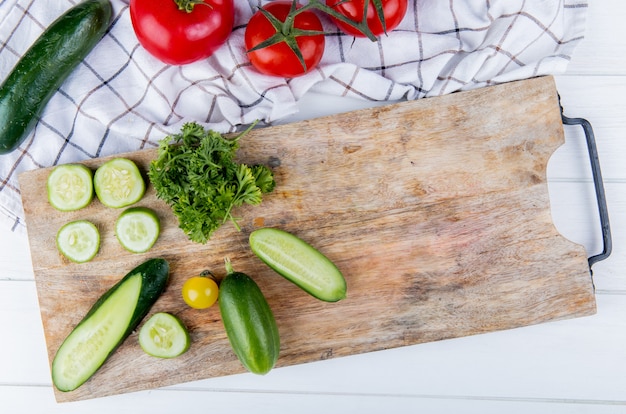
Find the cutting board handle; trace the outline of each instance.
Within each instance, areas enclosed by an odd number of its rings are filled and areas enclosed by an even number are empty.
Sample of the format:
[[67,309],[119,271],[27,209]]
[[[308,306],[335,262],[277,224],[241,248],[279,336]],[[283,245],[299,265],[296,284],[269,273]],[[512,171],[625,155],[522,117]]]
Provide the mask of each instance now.
[[603,242],[603,249],[601,253],[589,257],[588,260],[590,270],[596,262],[604,260],[610,256],[612,249],[612,241],[607,204],[596,143],[594,133],[590,122],[583,118],[569,118],[563,114],[563,108],[560,102],[560,95],[559,101],[561,112],[562,121],[564,125],[580,125],[583,129],[586,139],[589,155],[599,213]]

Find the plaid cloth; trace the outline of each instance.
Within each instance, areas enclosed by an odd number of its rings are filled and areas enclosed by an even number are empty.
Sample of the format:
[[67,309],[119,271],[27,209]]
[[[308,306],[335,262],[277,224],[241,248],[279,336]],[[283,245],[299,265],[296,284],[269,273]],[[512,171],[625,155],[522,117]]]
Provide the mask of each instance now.
[[[149,55],[138,43],[130,23],[128,0],[113,0],[114,19],[109,32],[55,94],[29,138],[14,152],[0,156],[0,222],[13,231],[23,231],[25,227],[17,177],[23,171],[156,146],[165,135],[179,131],[184,122],[195,121],[220,132],[231,132],[258,119],[268,125],[297,111],[297,102],[307,91],[377,101],[424,98],[542,75],[552,75],[564,72],[576,45],[583,37],[587,5],[585,0],[410,0],[407,14],[399,27],[376,43],[343,35],[325,18],[323,23],[328,31],[325,54],[319,67],[307,75],[291,80],[260,75],[247,61],[243,41],[246,23],[262,0],[236,0],[235,28],[227,43],[208,59],[185,66],[167,66]],[[4,79],[21,55],[49,24],[78,0],[0,0],[0,78]]]

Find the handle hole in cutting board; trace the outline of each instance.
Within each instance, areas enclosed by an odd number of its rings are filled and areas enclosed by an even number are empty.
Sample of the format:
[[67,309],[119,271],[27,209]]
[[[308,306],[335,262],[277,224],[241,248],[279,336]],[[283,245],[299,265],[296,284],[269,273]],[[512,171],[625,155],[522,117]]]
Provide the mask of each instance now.
[[601,252],[603,247],[602,233],[598,215],[598,211],[588,152],[583,130],[574,126],[565,126],[565,143],[556,150],[548,162],[547,169],[548,190],[550,199],[553,222],[558,231],[565,237],[573,242],[583,245],[586,249],[588,256]]

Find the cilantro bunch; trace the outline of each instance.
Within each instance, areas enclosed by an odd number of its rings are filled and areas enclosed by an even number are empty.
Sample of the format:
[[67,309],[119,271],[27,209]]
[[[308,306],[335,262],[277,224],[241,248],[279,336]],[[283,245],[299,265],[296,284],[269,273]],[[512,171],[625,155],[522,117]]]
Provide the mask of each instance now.
[[171,207],[179,222],[180,227],[192,241],[205,244],[216,229],[229,220],[240,230],[236,220],[232,213],[233,208],[240,206],[244,203],[257,205],[262,202],[262,194],[273,191],[275,183],[271,170],[267,167],[262,165],[249,166],[235,162],[234,157],[238,147],[238,140],[248,132],[255,124],[233,139],[227,139],[217,132],[206,129],[194,122],[184,124],[180,133],[168,136],[160,141],[157,158],[151,162],[148,175],[158,198],[163,200]]

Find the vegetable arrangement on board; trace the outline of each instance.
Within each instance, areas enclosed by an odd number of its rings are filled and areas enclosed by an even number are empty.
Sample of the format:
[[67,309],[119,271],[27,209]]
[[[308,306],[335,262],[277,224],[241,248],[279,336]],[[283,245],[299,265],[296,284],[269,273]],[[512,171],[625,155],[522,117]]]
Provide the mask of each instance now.
[[[240,231],[232,210],[244,204],[258,205],[276,184],[271,169],[262,165],[247,166],[233,161],[239,141],[255,124],[235,138],[229,139],[192,121],[184,125],[180,133],[166,137],[160,142],[158,154],[146,173],[158,196],[170,206],[182,230],[191,241],[205,244],[222,224],[229,220]],[[260,7],[247,24],[244,39],[251,65],[264,74],[293,78],[309,72],[320,62],[325,46],[323,26],[317,12],[326,15],[346,34],[373,40],[397,27],[406,12],[407,0],[313,0],[307,3],[277,0]],[[113,15],[109,0],[83,0],[49,26],[20,60],[0,88],[0,155],[16,150],[34,126],[48,101],[75,67],[84,59],[106,32]],[[69,334],[56,352],[51,369],[54,385],[61,391],[72,391],[87,381],[142,322],[166,287],[169,277],[169,263],[161,258],[152,258],[139,265],[103,294]],[[48,201],[53,208],[66,213],[82,209],[96,199],[106,208],[123,209],[115,223],[115,235],[121,245],[131,254],[148,253],[157,241],[161,230],[159,216],[147,207],[134,206],[146,193],[146,183],[140,170],[132,160],[120,157],[109,160],[93,172],[81,164],[59,165],[52,170],[46,183]],[[251,276],[233,270],[230,260],[226,258],[226,275],[221,282],[205,274],[190,277],[182,288],[181,297],[189,307],[200,310],[218,304],[227,336],[234,353],[246,369],[257,374],[266,374],[275,366],[280,350],[279,330],[269,304]],[[130,0],[130,12],[133,28],[141,45],[153,55],[167,64],[182,65],[208,57],[226,42],[233,28],[234,0]],[[258,258],[277,273],[314,297],[326,302],[336,302],[346,297],[347,283],[337,266],[319,251],[295,235],[273,228],[261,228],[249,234],[249,247]],[[168,312],[156,312],[142,325],[138,337],[139,346],[149,355],[160,358],[174,358],[183,354],[193,345],[188,330],[177,316]],[[55,236],[58,252],[78,266],[97,257],[100,247],[100,230],[86,218],[65,223]]]
[[[147,175],[158,197],[165,200],[179,219],[179,226],[191,241],[205,244],[223,223],[230,221],[239,229],[232,210],[243,203],[260,204],[264,193],[272,192],[275,185],[272,171],[264,165],[249,167],[234,161],[239,141],[249,130],[233,138],[227,138],[214,131],[206,130],[196,123],[184,124],[181,133],[166,137],[161,141],[157,157],[151,161]],[[81,321],[69,334],[56,352],[52,365],[53,383],[61,391],[73,391],[95,374],[132,331],[139,327],[138,342],[142,350],[152,357],[168,359],[183,355],[193,344],[188,328],[174,313],[161,311],[153,314],[141,325],[142,321],[166,287],[169,276],[169,263],[163,259],[149,259],[129,273],[100,297]],[[116,238],[129,253],[147,253],[157,240],[160,232],[160,221],[155,212],[146,207],[134,205],[146,194],[146,184],[137,165],[130,159],[118,157],[104,162],[93,172],[82,164],[59,165],[51,170],[46,183],[50,205],[59,211],[68,212],[84,208],[96,198],[104,208],[124,209],[115,222]],[[189,307],[200,311],[218,304],[223,326],[234,354],[249,372],[266,375],[275,365],[281,352],[278,326],[270,306],[256,282],[248,275],[234,270],[229,258],[225,258],[226,274],[220,282],[208,271],[188,278],[183,284],[179,296]],[[346,280],[334,263],[308,243],[292,234],[276,228],[260,228],[250,233],[248,240],[251,251],[278,274],[314,297],[327,302],[336,302],[346,297]],[[85,218],[66,223],[57,234],[57,246],[60,253],[76,264],[88,262],[97,256],[100,243],[99,229]]]

